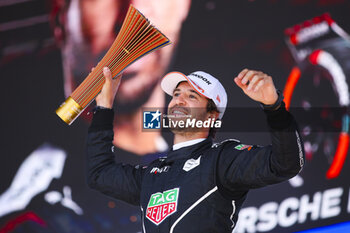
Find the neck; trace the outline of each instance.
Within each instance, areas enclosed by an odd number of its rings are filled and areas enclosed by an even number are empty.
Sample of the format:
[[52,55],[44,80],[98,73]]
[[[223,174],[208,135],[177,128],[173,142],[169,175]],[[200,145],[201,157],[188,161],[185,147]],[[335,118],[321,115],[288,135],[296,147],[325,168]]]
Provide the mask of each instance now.
[[176,132],[174,135],[174,144],[175,144],[179,143],[196,139],[205,138],[209,137],[208,136],[208,132],[206,131],[202,132]]

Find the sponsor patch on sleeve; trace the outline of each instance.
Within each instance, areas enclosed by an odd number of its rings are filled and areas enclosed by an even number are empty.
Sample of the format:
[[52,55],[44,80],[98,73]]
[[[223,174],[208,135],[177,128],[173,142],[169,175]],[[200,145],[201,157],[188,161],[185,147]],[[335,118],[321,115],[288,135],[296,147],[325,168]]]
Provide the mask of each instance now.
[[240,145],[235,146],[235,149],[239,150],[243,150],[247,149],[248,151],[251,150],[252,146],[253,145],[238,144]]

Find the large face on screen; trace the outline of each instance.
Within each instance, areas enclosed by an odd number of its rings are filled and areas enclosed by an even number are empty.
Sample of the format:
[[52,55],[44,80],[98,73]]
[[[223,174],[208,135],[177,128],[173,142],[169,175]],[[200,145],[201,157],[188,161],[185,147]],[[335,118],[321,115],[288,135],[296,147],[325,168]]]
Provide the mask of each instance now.
[[134,0],[130,1],[122,0],[72,0],[67,3],[57,0],[57,5],[64,9],[56,21],[61,22],[61,27],[55,27],[55,32],[56,38],[61,38],[61,42],[65,81],[65,94],[67,96],[84,80],[91,68],[97,64],[102,58],[113,42],[120,28],[129,5],[131,4],[148,18],[153,25],[154,25],[172,41],[171,45],[151,53],[134,63],[124,71],[123,79],[117,95],[117,103],[119,111],[131,111],[139,107],[148,100],[154,88],[167,69],[177,43],[182,23],[186,18],[191,0]]

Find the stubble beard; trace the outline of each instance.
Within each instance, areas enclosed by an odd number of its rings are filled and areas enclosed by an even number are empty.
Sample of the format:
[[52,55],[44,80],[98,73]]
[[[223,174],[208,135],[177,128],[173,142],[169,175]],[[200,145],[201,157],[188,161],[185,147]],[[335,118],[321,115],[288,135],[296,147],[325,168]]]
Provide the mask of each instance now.
[[[184,134],[182,135],[195,133],[197,132],[207,130],[203,128],[199,128],[193,127],[195,128],[189,127],[179,127],[179,124],[176,124],[176,127],[171,127],[170,130],[175,134]],[[207,118],[207,112],[205,112],[203,113],[195,114],[193,117],[191,112],[187,115],[191,115],[191,117],[187,117],[169,118],[173,121],[184,121],[186,125],[187,120],[191,120],[194,119],[197,121],[205,121]]]

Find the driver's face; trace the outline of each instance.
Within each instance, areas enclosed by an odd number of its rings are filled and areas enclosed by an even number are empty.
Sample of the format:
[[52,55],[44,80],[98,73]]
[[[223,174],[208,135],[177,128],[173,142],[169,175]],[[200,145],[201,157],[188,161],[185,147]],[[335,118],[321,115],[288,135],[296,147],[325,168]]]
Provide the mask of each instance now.
[[[186,81],[180,83],[176,88],[173,93],[172,99],[169,103],[168,108],[168,118],[173,121],[186,121],[186,119],[193,119],[197,120],[204,121],[213,116],[207,110],[208,99],[196,92],[192,86]],[[194,129],[188,128],[182,128],[179,127],[171,129],[174,133],[188,131],[197,130],[195,127]],[[210,131],[207,129],[201,129],[203,130]]]

